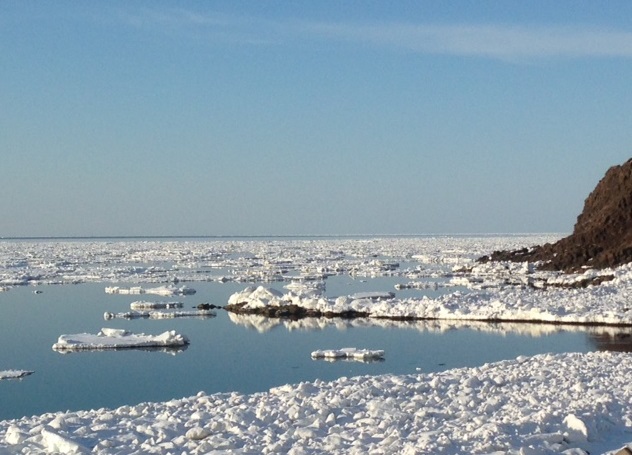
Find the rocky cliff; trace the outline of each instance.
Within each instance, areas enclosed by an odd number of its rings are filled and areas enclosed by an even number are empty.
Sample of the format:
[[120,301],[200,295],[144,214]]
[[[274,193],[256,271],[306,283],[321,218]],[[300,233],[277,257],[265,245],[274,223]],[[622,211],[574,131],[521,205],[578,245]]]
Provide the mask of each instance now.
[[493,260],[530,261],[541,261],[540,269],[551,270],[576,271],[585,267],[599,268],[614,267],[632,261],[632,158],[623,164],[611,167],[585,201],[584,209],[578,217],[572,234],[553,244],[545,244],[534,248],[515,251],[497,251],[478,260],[483,262]]

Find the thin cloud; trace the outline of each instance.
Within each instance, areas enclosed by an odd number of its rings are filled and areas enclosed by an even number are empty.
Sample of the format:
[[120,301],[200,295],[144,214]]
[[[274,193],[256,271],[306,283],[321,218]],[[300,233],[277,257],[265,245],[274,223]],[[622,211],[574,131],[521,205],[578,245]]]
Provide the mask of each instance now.
[[176,8],[164,10],[144,9],[133,14],[126,12],[124,17],[127,23],[136,27],[191,31],[220,32],[223,37],[233,36],[231,41],[237,42],[286,44],[314,39],[358,44],[397,49],[423,54],[431,54],[478,57],[507,60],[550,58],[632,58],[632,32],[587,26],[472,25],[446,25],[395,23],[358,24],[346,23],[326,23],[297,20],[275,20],[218,13],[202,13]]
[[489,25],[452,25],[446,26],[397,24],[357,25],[329,24],[306,24],[306,28],[319,35],[333,39],[343,39],[348,41],[370,43],[380,46],[394,47],[420,53],[465,56],[473,56],[502,59],[541,58],[559,57],[568,58],[595,57],[617,57],[628,58],[632,57],[632,32],[566,26],[554,27],[503,26]]

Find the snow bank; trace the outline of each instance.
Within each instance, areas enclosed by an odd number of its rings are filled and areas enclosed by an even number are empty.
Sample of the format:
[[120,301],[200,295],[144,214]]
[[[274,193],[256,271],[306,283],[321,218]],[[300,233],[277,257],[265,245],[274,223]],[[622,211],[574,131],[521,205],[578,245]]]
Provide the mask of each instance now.
[[91,350],[96,350],[147,347],[159,347],[182,346],[189,344],[188,338],[184,335],[179,334],[174,331],[167,331],[159,335],[134,334],[122,329],[103,328],[98,334],[86,334],[88,333],[65,335],[61,335],[58,340],[53,346],[53,350],[62,351]]
[[4,371],[0,371],[0,380],[9,379],[20,379],[26,376],[30,375],[34,373],[33,371],[23,370],[6,370]]
[[210,395],[205,394],[159,403],[145,403],[120,408],[50,414],[0,422],[0,453],[83,452],[96,454],[239,453],[283,453],[300,454],[345,453],[510,454],[586,454],[613,453],[632,441],[632,387],[629,378],[632,373],[632,356],[624,353],[602,352],[583,354],[543,355],[424,375],[393,375],[341,378],[332,382],[316,381],[278,387],[267,392],[249,395],[234,393]]

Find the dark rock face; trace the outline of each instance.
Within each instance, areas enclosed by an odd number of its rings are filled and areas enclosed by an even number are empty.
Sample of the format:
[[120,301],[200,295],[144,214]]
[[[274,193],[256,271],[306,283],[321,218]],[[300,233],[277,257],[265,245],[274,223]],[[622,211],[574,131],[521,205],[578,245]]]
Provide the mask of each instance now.
[[497,251],[478,260],[482,262],[493,260],[528,261],[543,261],[539,269],[550,270],[576,271],[584,267],[590,267],[598,269],[618,266],[632,261],[632,158],[623,164],[611,167],[585,201],[584,209],[578,217],[572,234],[553,244],[547,244],[528,249],[513,251]]
[[226,311],[232,312],[238,314],[249,314],[260,315],[272,318],[283,318],[295,320],[307,317],[321,317],[332,318],[337,317],[347,319],[362,317],[368,317],[370,313],[350,310],[342,312],[323,312],[318,310],[308,309],[292,304],[280,306],[266,306],[253,309],[245,309],[246,303],[238,303],[236,304],[229,304],[224,307]]

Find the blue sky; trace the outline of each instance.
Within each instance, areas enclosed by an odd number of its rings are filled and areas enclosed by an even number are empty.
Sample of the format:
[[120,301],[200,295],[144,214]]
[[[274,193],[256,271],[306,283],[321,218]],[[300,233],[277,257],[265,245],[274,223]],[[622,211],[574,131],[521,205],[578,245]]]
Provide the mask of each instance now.
[[0,177],[4,190],[0,202],[0,236],[217,235],[290,235],[536,232],[570,232],[588,194],[610,166],[623,163],[632,156],[632,3],[625,1],[594,2],[562,1],[434,2],[324,1],[305,2],[153,1],[69,2],[4,1],[0,3]]

